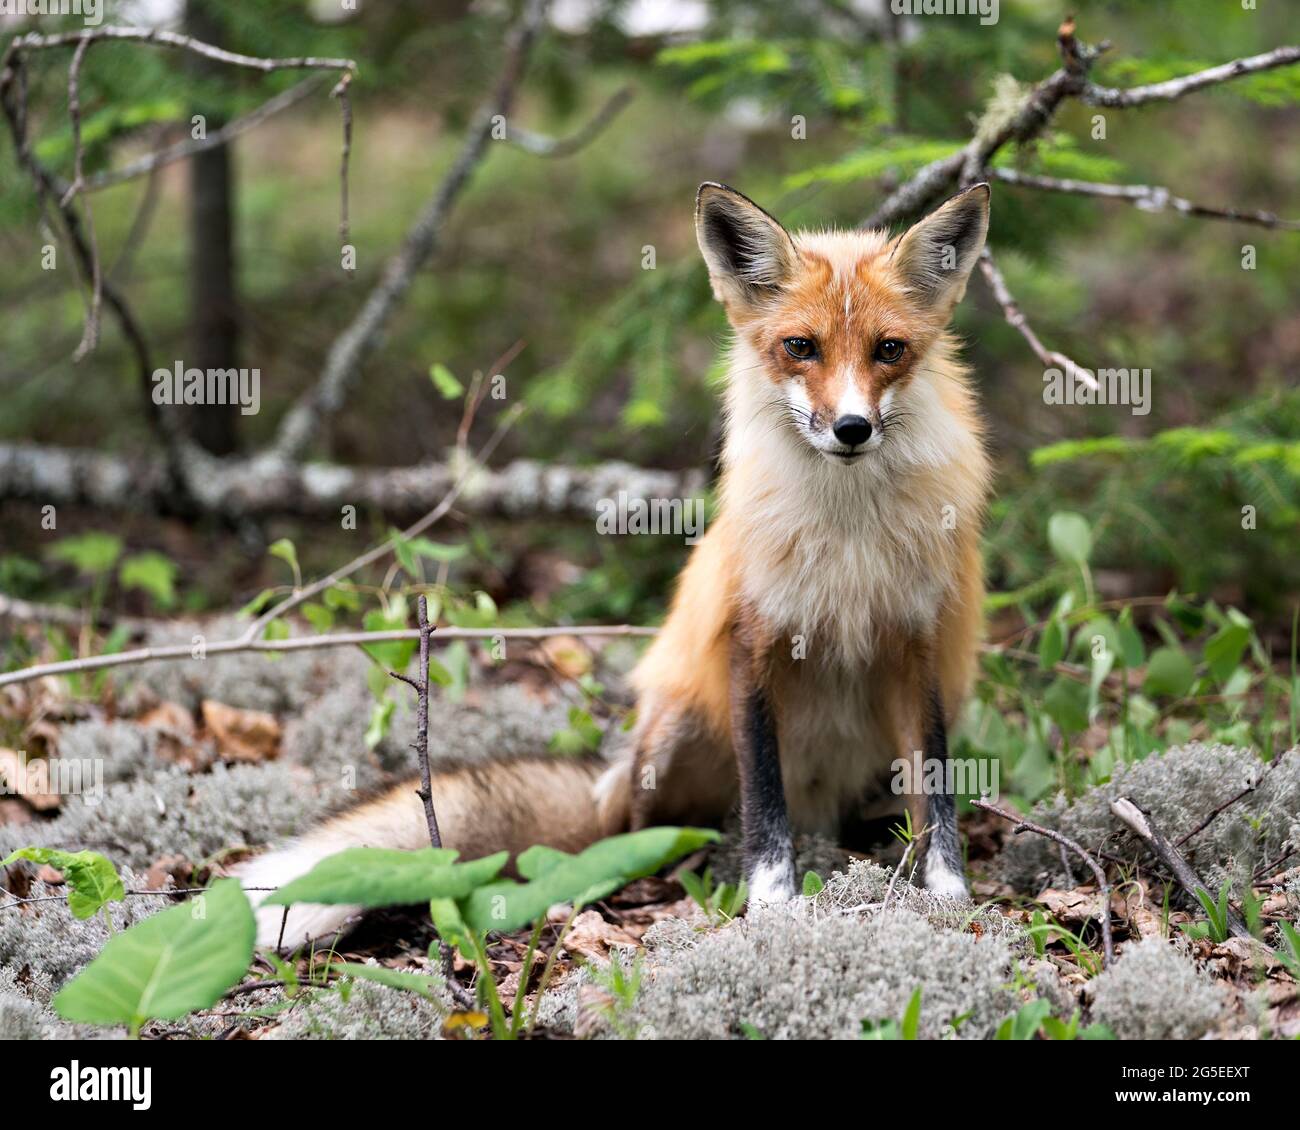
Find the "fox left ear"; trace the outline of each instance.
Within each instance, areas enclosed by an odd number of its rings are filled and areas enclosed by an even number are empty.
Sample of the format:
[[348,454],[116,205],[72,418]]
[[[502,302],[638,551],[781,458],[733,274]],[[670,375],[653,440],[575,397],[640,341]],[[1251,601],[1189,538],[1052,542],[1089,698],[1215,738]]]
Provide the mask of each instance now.
[[969,276],[984,246],[989,221],[990,189],[988,183],[980,183],[952,198],[934,212],[917,223],[902,236],[892,257],[898,271],[911,291],[933,306],[948,313],[963,296]]

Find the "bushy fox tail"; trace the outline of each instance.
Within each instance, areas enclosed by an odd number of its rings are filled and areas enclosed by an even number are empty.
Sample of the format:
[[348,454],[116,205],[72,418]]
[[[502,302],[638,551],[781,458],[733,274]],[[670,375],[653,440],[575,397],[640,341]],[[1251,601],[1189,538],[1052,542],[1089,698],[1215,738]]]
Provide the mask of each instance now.
[[[458,850],[463,861],[504,850],[515,854],[536,843],[574,852],[625,828],[627,805],[622,801],[627,772],[597,759],[579,760],[539,757],[461,766],[436,772],[432,778],[432,792],[443,846]],[[360,846],[412,850],[430,846],[424,807],[415,791],[419,781],[413,778],[368,801],[329,820],[299,838],[239,866],[237,874],[245,888],[276,888],[306,873],[324,858],[346,849]],[[258,907],[258,945],[293,950],[312,940],[328,943],[362,908],[301,904],[290,907],[287,919],[281,906]],[[256,908],[270,891],[247,890]]]

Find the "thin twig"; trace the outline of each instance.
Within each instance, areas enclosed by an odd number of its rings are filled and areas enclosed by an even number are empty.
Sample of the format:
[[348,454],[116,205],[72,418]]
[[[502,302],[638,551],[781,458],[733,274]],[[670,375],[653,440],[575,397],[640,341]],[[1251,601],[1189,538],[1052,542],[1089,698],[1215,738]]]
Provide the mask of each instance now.
[[[346,646],[361,646],[389,642],[419,640],[418,628],[370,632],[359,631],[280,639],[247,640],[243,637],[206,643],[203,650],[206,657],[249,652],[282,653]],[[194,644],[187,643],[135,649],[119,653],[42,664],[0,674],[0,686],[17,684],[52,675],[63,675],[159,661],[194,659]],[[439,637],[448,640],[503,639],[534,640],[565,636],[604,638],[649,637],[657,634],[657,628],[632,625],[576,625],[528,628],[504,627],[439,629]]]
[[985,175],[1012,185],[1054,192],[1120,200],[1148,212],[1157,212],[1169,208],[1185,216],[1256,225],[1277,230],[1300,231],[1300,220],[1285,220],[1271,212],[1200,205],[1174,194],[1167,187],[1135,184],[1115,184],[1036,175],[1003,168],[990,168]]
[[341,244],[347,246],[350,242],[349,197],[349,169],[352,139],[352,110],[349,95],[349,89],[352,73],[348,72],[342,76],[331,92],[331,96],[339,99],[343,134],[340,171],[340,224],[339,228]]
[[1043,365],[1048,368],[1059,368],[1068,376],[1076,377],[1095,391],[1100,387],[1094,374],[1078,365],[1066,355],[1046,348],[1033,329],[1007,286],[1005,279],[993,260],[990,250],[986,246],[981,253],[979,266],[996,300],[1001,306],[1006,322],[1019,332]]
[[508,141],[533,156],[556,159],[571,156],[595,140],[603,131],[634,98],[633,87],[625,86],[613,94],[589,121],[568,137],[554,138],[516,126],[511,126],[508,131]]
[[301,57],[267,58],[244,55],[217,47],[189,36],[157,28],[108,25],[71,32],[45,35],[34,33],[16,37],[10,49],[23,51],[63,47],[103,40],[140,42],[187,51],[223,63],[266,72],[288,69],[330,69],[356,72],[357,64],[352,59],[307,56]]
[[1110,887],[1104,871],[1092,856],[1077,842],[1057,831],[1034,823],[1017,814],[1009,812],[984,799],[971,801],[972,806],[996,815],[1013,824],[1013,835],[1028,831],[1041,835],[1070,850],[1080,857],[1092,872],[1098,884],[1101,903],[1099,918],[1103,944],[1103,969],[1113,964],[1113,945],[1110,918]]
[[272,449],[282,460],[291,461],[300,457],[320,428],[321,423],[341,408],[365,358],[376,348],[388,320],[413,283],[418,271],[438,247],[445,221],[487,152],[498,121],[509,116],[531,51],[544,26],[547,0],[528,0],[509,34],[504,62],[492,93],[479,107],[455,161],[404,238],[402,245],[384,267],[380,279],[354,318],[331,343],[319,380],[292,405],[280,421]]
[[[1149,815],[1128,797],[1119,796],[1110,805],[1111,812],[1148,846],[1157,857],[1169,870],[1177,882],[1195,899],[1199,892],[1209,894],[1208,889],[1177,848],[1152,821]],[[1250,932],[1240,918],[1229,908],[1227,912],[1227,928],[1235,937],[1251,938]]]
[[315,74],[273,97],[255,109],[210,132],[203,138],[183,140],[165,148],[153,151],[116,169],[105,170],[86,178],[83,193],[94,193],[152,172],[168,165],[222,145],[254,129],[270,118],[299,103],[320,86],[322,75]]
[[1300,63],[1300,46],[1284,46],[1261,54],[1236,60],[1167,81],[1128,88],[1108,88],[1088,83],[1079,96],[1086,104],[1115,108],[1129,108],[1154,102],[1174,101],[1194,91],[1279,67]]

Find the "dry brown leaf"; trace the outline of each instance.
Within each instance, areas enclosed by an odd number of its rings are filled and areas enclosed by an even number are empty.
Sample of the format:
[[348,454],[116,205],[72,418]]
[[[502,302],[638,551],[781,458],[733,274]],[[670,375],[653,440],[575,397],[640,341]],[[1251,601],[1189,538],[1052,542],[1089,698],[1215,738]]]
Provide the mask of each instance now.
[[278,752],[281,733],[280,725],[274,716],[266,712],[243,710],[210,700],[204,700],[201,709],[205,727],[217,743],[219,755],[225,761],[257,762],[274,758]]
[[178,703],[165,700],[137,717],[138,724],[155,730],[155,752],[162,760],[179,765],[191,772],[206,770],[216,757],[210,744],[199,740],[194,719],[190,711]]
[[1075,925],[1096,919],[1099,908],[1096,888],[1087,886],[1069,890],[1046,889],[1037,896],[1037,901],[1043,905],[1056,921],[1064,925]]
[[607,922],[598,911],[588,910],[578,915],[562,940],[562,948],[571,954],[577,954],[602,963],[608,960],[610,948],[635,948],[638,943],[636,938],[620,926]]
[[564,678],[577,679],[591,671],[593,666],[593,658],[591,653],[576,636],[556,636],[545,639],[539,643],[538,648],[545,662]]
[[145,889],[154,890],[165,890],[169,885],[178,888],[189,886],[191,882],[193,869],[188,859],[183,855],[175,854],[161,857],[149,867],[146,873],[144,884]]

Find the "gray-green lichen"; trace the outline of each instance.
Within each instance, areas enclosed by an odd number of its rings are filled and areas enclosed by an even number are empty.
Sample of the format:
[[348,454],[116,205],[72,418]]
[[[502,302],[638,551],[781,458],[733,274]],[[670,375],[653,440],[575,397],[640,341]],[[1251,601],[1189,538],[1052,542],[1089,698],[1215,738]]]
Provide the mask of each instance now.
[[1195,1040],[1206,1034],[1224,1012],[1224,997],[1217,987],[1176,944],[1157,938],[1149,938],[1127,945],[1113,966],[1100,974],[1095,981],[1091,1020],[1108,1026],[1118,1039]]

